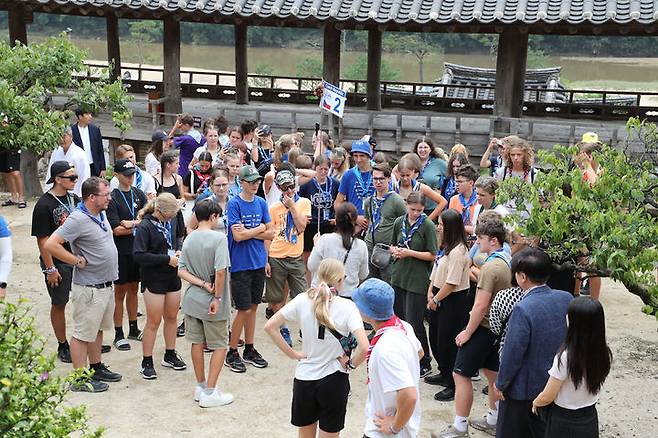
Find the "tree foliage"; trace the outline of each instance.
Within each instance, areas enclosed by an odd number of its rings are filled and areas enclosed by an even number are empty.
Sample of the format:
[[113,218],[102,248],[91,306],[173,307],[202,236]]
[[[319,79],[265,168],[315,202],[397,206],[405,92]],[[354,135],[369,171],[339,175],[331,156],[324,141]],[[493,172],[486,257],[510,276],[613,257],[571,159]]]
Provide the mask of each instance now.
[[[366,55],[360,55],[353,64],[346,67],[342,76],[346,79],[351,80],[367,80],[367,73],[368,61]],[[381,64],[381,70],[380,77],[382,81],[394,81],[398,79],[400,75],[400,71],[391,67],[389,63],[386,60],[382,59]]]
[[66,437],[75,432],[76,436],[91,437],[100,437],[103,430],[91,430],[87,424],[88,417],[84,406],[76,407],[65,405],[65,396],[71,383],[82,376],[82,371],[75,372],[65,379],[51,375],[55,367],[55,355],[44,356],[44,339],[39,336],[34,325],[34,318],[28,315],[31,310],[24,301],[17,305],[6,302],[0,304],[0,436],[7,438],[40,437]]
[[318,78],[322,78],[323,74],[323,62],[321,58],[317,56],[309,56],[302,61],[296,64],[296,76],[301,77]]
[[407,53],[412,55],[417,59],[419,70],[419,80],[421,83],[425,81],[424,74],[424,64],[426,57],[432,54],[443,55],[443,48],[430,38],[429,34],[425,33],[398,33],[394,34],[388,33],[384,38],[383,45],[386,50],[399,53]]
[[[132,114],[127,105],[132,98],[124,90],[120,80],[110,84],[105,70],[91,73],[99,80],[77,79],[73,77],[73,72],[83,72],[86,67],[82,64],[87,53],[75,47],[64,34],[56,38],[51,38],[41,44],[19,45],[12,47],[0,41],[0,109],[4,123],[0,124],[0,148],[9,149],[27,149],[39,154],[55,148],[70,117],[72,107],[84,107],[94,112],[109,111],[116,126],[123,132],[131,127],[128,122]],[[52,95],[64,95],[65,99],[62,110],[54,108],[51,104]]]
[[554,261],[577,269],[589,276],[609,277],[623,283],[629,291],[639,296],[645,304],[644,311],[653,314],[658,313],[658,288],[654,274],[658,258],[658,223],[648,210],[647,202],[658,195],[658,184],[652,163],[633,159],[621,151],[605,146],[593,157],[605,169],[593,186],[583,180],[581,171],[572,164],[577,149],[555,146],[552,151],[539,150],[539,158],[546,171],[538,174],[533,185],[520,183],[519,179],[511,178],[504,181],[497,196],[503,202],[512,202],[518,211],[509,218],[525,236],[537,236]]

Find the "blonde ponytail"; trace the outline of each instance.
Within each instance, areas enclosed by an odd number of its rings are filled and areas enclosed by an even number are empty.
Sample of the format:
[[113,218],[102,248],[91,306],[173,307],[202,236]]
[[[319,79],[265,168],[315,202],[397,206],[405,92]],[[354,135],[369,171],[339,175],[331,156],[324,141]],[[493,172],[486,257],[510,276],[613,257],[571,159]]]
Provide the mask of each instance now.
[[337,286],[343,281],[345,274],[344,265],[335,259],[325,259],[320,264],[317,271],[318,279],[321,283],[317,287],[309,289],[307,293],[309,297],[313,302],[314,313],[318,323],[323,325],[328,328],[335,330],[335,326],[330,316],[329,309],[329,305],[333,297],[333,293],[330,288]]

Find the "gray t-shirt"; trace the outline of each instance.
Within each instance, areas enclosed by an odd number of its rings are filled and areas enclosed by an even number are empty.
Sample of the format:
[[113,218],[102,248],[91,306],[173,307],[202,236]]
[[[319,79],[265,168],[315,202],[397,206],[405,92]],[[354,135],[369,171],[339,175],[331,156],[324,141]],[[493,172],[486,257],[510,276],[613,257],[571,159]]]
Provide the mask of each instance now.
[[80,285],[92,285],[118,280],[118,254],[113,238],[112,230],[105,213],[101,213],[102,220],[105,225],[105,230],[94,220],[78,209],[75,209],[55,232],[59,236],[71,244],[71,250],[73,254],[82,256],[86,259],[87,263],[84,269],[74,268],[73,283]]
[[206,290],[194,285],[189,284],[184,296],[181,309],[184,314],[203,320],[210,321],[228,320],[230,316],[230,305],[231,299],[228,286],[228,269],[230,265],[227,236],[222,233],[210,230],[196,230],[187,236],[183,244],[181,256],[179,260],[179,268],[184,268],[196,277],[210,283],[214,283],[216,272],[223,269],[227,271],[221,303],[215,315],[208,315],[208,309],[213,295]]

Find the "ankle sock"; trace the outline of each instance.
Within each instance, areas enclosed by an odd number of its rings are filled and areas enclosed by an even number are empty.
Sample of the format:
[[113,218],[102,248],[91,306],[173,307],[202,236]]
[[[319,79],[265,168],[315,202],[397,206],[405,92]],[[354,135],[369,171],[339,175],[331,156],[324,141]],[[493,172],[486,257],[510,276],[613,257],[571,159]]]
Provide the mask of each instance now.
[[229,347],[228,354],[233,354],[238,352],[237,348],[233,348]]
[[486,420],[489,425],[494,426],[497,424],[498,413],[498,409],[494,410],[489,409],[487,414],[486,416]]
[[175,356],[176,352],[175,353],[175,349],[166,349],[165,351],[165,355],[163,356],[168,357]]
[[124,329],[120,326],[121,327],[115,327],[115,342],[118,340],[123,339],[125,338],[123,330]]
[[245,344],[244,350],[247,351],[253,350],[254,348],[254,344]]
[[99,362],[97,363],[91,364],[90,362],[89,367],[89,368],[95,370],[97,370],[100,366],[101,363]]
[[463,432],[467,431],[468,427],[468,417],[455,416],[454,422],[453,423],[453,427],[458,430],[458,431]]
[[152,368],[153,366],[153,357],[151,356],[143,356],[142,365],[143,366],[150,365]]
[[134,321],[129,321],[129,333],[132,335],[136,335],[139,333],[139,329],[137,324],[137,320],[132,320]]
[[68,342],[68,341],[59,342],[58,340],[58,351],[60,351],[64,349],[70,349]]

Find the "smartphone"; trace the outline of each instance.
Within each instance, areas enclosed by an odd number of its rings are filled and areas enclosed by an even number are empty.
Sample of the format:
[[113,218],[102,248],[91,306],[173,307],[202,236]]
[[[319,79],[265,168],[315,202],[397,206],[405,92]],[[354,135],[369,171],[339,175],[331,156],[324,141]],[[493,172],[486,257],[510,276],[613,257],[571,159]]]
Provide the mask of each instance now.
[[316,122],[315,125],[315,134],[317,137],[320,128],[320,124]]

